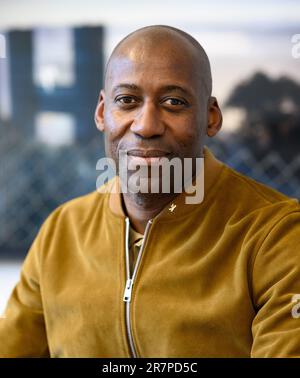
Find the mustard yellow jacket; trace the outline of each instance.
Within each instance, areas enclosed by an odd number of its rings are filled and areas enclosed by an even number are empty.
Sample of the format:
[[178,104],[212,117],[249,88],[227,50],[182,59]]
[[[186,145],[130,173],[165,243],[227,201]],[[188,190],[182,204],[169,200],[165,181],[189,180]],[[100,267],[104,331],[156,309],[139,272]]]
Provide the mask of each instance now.
[[[41,228],[23,264],[20,279],[8,301],[4,318],[0,319],[0,357],[252,357],[300,357],[300,207],[298,202],[283,195],[238,173],[219,161],[205,148],[205,195],[201,204],[186,204],[184,200],[186,193],[180,193],[173,203],[172,212],[169,205],[147,224],[144,246],[137,261],[133,286],[127,277],[128,252],[125,245],[128,229],[128,221],[122,210],[121,198],[118,193],[100,193],[96,191],[63,204],[51,213]],[[107,185],[119,185],[116,176]]]

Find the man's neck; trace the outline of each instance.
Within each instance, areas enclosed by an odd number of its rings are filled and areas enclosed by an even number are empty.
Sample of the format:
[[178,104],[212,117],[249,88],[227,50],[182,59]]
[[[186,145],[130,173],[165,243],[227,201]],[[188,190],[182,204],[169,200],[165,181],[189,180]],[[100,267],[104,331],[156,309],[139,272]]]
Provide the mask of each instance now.
[[131,224],[136,231],[142,234],[144,234],[146,226],[148,221],[153,218],[160,213],[163,208],[178,195],[178,193],[164,194],[144,194],[122,193],[122,204],[125,212],[129,218]]

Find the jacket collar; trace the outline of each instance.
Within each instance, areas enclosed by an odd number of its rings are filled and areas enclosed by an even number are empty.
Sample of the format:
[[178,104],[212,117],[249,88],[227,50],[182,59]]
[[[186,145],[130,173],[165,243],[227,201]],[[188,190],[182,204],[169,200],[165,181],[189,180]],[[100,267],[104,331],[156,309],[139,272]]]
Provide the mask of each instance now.
[[[191,197],[191,194],[186,193],[186,191],[179,193],[177,197],[163,208],[163,209],[155,218],[159,219],[159,221],[172,220],[176,217],[176,218],[188,215],[204,203],[205,203],[219,180],[225,164],[218,160],[209,149],[207,146],[204,146],[204,197],[201,203],[191,204],[186,203],[186,196]],[[125,219],[126,215],[123,210],[121,193],[120,192],[120,180],[118,176],[114,176],[108,183],[109,187],[107,191],[109,196],[109,208],[114,215]],[[193,181],[193,186],[195,183],[195,178]]]

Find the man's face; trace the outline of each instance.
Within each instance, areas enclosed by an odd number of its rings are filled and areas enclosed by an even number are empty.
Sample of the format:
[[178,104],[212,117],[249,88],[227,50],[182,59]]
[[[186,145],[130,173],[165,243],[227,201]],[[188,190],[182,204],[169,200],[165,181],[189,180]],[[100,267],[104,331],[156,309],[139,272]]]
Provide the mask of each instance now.
[[191,59],[183,50],[181,54],[176,50],[165,45],[160,48],[145,49],[141,47],[132,48],[129,53],[114,58],[111,63],[107,74],[105,92],[101,90],[101,99],[103,110],[103,122],[105,134],[105,141],[106,155],[114,160],[118,166],[120,150],[127,150],[129,159],[138,161],[138,157],[165,156],[169,159],[177,156],[182,160],[187,157],[197,158],[202,156],[202,147],[207,125],[207,95],[205,89],[201,84],[201,79],[196,75],[200,68],[195,66],[195,59]]

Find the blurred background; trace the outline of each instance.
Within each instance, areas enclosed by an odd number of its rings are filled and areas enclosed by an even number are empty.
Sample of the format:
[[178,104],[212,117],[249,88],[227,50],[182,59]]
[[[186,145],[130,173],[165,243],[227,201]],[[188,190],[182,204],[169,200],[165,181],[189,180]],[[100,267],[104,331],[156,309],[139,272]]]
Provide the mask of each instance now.
[[105,155],[102,135],[96,129],[93,118],[99,91],[102,86],[103,67],[114,46],[129,33],[140,27],[155,24],[166,24],[180,28],[194,36],[204,47],[210,59],[213,77],[213,94],[217,98],[223,112],[223,128],[218,137],[206,142],[220,159],[239,171],[267,184],[292,197],[300,198],[300,2],[291,0],[282,1],[272,0],[246,2],[236,1],[219,1],[171,0],[146,2],[131,0],[124,1],[114,0],[0,0],[0,314],[13,287],[18,279],[21,264],[41,224],[53,209],[63,202],[96,189],[96,161]]

